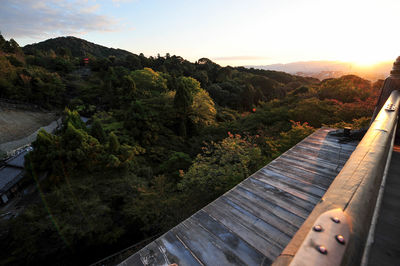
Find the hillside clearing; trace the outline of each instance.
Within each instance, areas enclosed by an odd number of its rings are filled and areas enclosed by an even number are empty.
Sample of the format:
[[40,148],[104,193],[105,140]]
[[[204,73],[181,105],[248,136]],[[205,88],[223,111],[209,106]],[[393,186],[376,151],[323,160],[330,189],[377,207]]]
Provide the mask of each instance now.
[[34,132],[41,127],[49,124],[57,118],[55,113],[36,112],[30,111],[9,109],[0,107],[0,144],[20,139],[30,135]]

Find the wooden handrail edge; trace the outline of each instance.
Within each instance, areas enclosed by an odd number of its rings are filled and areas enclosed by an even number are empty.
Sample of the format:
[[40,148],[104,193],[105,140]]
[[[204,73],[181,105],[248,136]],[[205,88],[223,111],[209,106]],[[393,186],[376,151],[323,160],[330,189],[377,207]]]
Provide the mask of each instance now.
[[[382,203],[386,182],[387,176],[389,171],[392,154],[390,151],[387,159],[387,163],[384,172],[381,184],[379,190],[377,199],[373,215],[369,232],[366,242],[360,266],[364,266],[368,265],[369,257],[371,248],[373,244],[375,236],[375,231],[377,224],[378,218],[380,211]],[[395,139],[397,137],[393,137],[390,146],[390,150],[393,150]],[[394,129],[395,133],[398,125],[398,123],[397,122]]]

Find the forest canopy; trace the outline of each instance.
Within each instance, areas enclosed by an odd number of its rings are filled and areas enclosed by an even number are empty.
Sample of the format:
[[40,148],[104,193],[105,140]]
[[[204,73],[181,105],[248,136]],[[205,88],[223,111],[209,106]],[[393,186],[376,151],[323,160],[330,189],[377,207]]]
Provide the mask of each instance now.
[[[36,199],[26,206],[21,215],[2,224],[0,263],[33,265],[48,264],[56,260],[73,265],[91,263],[137,242],[166,231],[237,184],[321,126],[350,126],[360,128],[367,126],[383,81],[373,82],[351,75],[321,81],[280,72],[236,67],[222,67],[204,57],[193,63],[175,55],[148,57],[117,49],[106,48],[74,37],[56,38],[21,48],[14,40],[5,40],[0,34],[0,98],[37,105],[45,111],[57,111],[62,114],[63,124],[54,135],[41,130],[32,146],[33,150],[26,158],[26,180],[37,184],[39,192]],[[81,120],[82,115],[90,118],[88,125]]]

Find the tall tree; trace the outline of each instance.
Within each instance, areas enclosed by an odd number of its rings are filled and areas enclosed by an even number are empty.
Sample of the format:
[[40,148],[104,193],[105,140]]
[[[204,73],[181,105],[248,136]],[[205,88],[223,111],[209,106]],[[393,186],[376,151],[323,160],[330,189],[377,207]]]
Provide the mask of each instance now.
[[193,103],[193,96],[191,92],[190,82],[185,82],[184,78],[180,78],[177,83],[177,90],[174,99],[174,107],[176,108],[178,116],[179,122],[179,133],[181,136],[186,137],[187,133],[186,125],[187,123],[187,118],[190,108]]
[[112,153],[116,153],[118,152],[120,148],[120,144],[117,136],[112,132],[111,132],[109,136],[109,144],[110,152]]
[[107,139],[106,140],[106,135],[102,126],[99,120],[95,119],[93,123],[91,129],[91,135],[96,138],[99,142],[103,144],[105,143]]

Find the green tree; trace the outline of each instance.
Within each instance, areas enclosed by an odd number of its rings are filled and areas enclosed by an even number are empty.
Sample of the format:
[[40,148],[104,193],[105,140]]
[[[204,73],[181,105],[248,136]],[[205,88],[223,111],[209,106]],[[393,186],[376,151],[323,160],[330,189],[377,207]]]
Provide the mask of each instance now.
[[192,123],[196,125],[197,127],[202,128],[206,126],[214,125],[217,111],[216,110],[214,102],[206,91],[201,89],[193,96],[193,103],[189,112],[188,116]]
[[174,106],[177,111],[178,117],[179,128],[179,132],[180,136],[187,137],[187,118],[190,110],[193,103],[193,95],[200,87],[198,82],[192,78],[180,77],[177,82],[177,86],[176,93],[174,99]]
[[8,53],[16,53],[23,54],[22,50],[19,45],[15,40],[11,38],[9,41],[4,44],[3,45],[3,50]]
[[329,79],[322,81],[322,82],[318,89],[318,95],[320,99],[335,99],[345,103],[349,102],[353,102],[358,99],[365,100],[372,94],[373,89],[370,81],[361,78],[353,75],[349,75],[334,79]]
[[152,144],[159,139],[159,132],[161,127],[157,120],[157,113],[153,111],[150,107],[139,100],[131,102],[129,109],[124,113],[124,126],[129,132],[130,136],[131,136],[142,145],[146,146]]
[[145,68],[142,70],[136,70],[132,72],[131,71],[131,76],[135,83],[138,90],[143,93],[143,95],[147,97],[152,96],[154,96],[167,91],[167,81],[160,73],[156,72],[150,68]]
[[189,155],[183,152],[172,152],[168,158],[168,159],[163,162],[160,166],[160,171],[164,173],[168,173],[172,177],[172,181],[175,183],[179,181],[181,177],[180,171],[182,172],[187,170],[192,163],[192,161]]
[[82,121],[80,116],[78,112],[74,110],[71,111],[71,110],[67,108],[64,110],[63,119],[63,130],[65,131],[67,128],[69,123],[74,126],[74,128],[86,130],[87,129],[85,123]]
[[315,127],[319,127],[323,124],[331,124],[337,121],[337,117],[333,115],[339,108],[338,104],[333,101],[329,100],[324,100],[322,101],[317,98],[309,98],[302,100],[295,105],[294,108],[289,111],[290,118],[295,121],[308,122],[311,126]]
[[285,132],[281,132],[280,135],[279,144],[281,154],[282,153],[289,149],[311,134],[316,130],[307,123],[308,122],[303,123],[291,121],[292,125],[291,129],[289,131]]
[[134,70],[141,69],[142,67],[140,59],[137,55],[127,55],[125,60],[128,68]]
[[107,140],[106,135],[102,126],[99,120],[98,119],[94,120],[94,121],[90,130],[92,136],[96,138],[99,142],[103,144],[106,143]]
[[190,109],[193,102],[193,97],[192,88],[190,87],[190,83],[185,80],[181,78],[181,79],[178,80],[176,93],[174,99],[174,106],[179,114],[182,116],[186,116],[186,115]]
[[212,143],[202,148],[203,152],[196,157],[192,165],[184,176],[178,187],[186,193],[190,194],[192,199],[201,205],[206,203],[228,190],[260,168],[265,162],[265,158],[262,156],[260,148],[246,139],[238,135],[234,135],[230,134],[228,138],[223,139],[220,143]]
[[111,132],[109,136],[109,149],[111,153],[115,154],[119,152],[120,148],[120,144],[117,136],[112,132]]
[[206,71],[196,71],[193,76],[193,78],[194,78],[200,82],[201,83],[201,87],[204,88],[207,86],[208,86],[209,82],[208,76]]
[[3,50],[6,43],[6,41],[2,35],[0,31],[0,50]]

